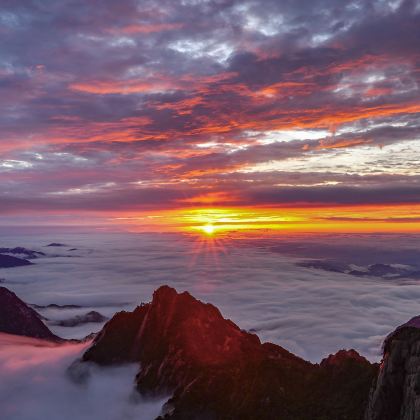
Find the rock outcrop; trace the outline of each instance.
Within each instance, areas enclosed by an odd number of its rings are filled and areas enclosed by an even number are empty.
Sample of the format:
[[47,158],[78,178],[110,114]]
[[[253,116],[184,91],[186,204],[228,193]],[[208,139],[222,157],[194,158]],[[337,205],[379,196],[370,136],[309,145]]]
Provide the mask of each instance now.
[[31,259],[35,259],[41,256],[45,256],[46,254],[42,252],[38,251],[31,250],[23,247],[16,247],[12,248],[0,248],[0,254],[10,254],[15,255],[22,256],[25,258]]
[[420,419],[420,317],[415,317],[405,324],[399,327],[391,334],[387,338],[384,343],[384,352],[379,374],[372,388],[365,420],[415,420]]
[[151,303],[140,306],[132,312],[119,312],[109,321],[84,355],[83,360],[105,365],[130,362],[138,362],[141,367],[136,377],[136,389],[143,395],[172,395],[163,409],[162,419],[215,419],[269,420],[274,419],[297,420],[357,420],[363,418],[371,384],[378,368],[353,351],[341,351],[317,364],[312,364],[271,343],[261,343],[258,337],[242,330],[231,321],[223,318],[217,307],[200,302],[187,293],[178,294],[174,289],[164,286],[155,292]]
[[16,257],[13,256],[0,254],[0,268],[9,268],[23,266],[31,265],[32,263],[28,260]]
[[77,315],[71,318],[57,321],[54,322],[54,325],[66,327],[73,327],[84,324],[89,323],[102,323],[108,320],[108,318],[96,311],[91,311],[87,313],[82,315]]
[[0,287],[0,332],[17,335],[56,341],[60,341],[61,339],[54,335],[42,321],[36,311],[35,311],[27,305],[12,292],[4,287]]

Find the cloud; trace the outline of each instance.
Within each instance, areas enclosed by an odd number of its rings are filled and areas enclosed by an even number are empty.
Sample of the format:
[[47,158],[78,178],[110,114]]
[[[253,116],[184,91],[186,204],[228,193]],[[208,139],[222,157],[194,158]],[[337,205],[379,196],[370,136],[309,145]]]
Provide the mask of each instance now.
[[[419,257],[419,235],[360,235],[290,235],[286,233],[274,236],[243,235],[215,237],[215,242],[202,241],[194,235],[152,234],[61,233],[57,232],[47,234],[38,232],[34,235],[2,234],[4,246],[24,246],[45,251],[42,245],[52,242],[64,242],[78,251],[59,250],[61,255],[37,259],[35,265],[3,271],[0,275],[5,278],[5,285],[27,302],[44,305],[53,303],[82,305],[81,309],[42,312],[53,321],[94,309],[108,317],[122,309],[131,310],[141,302],[149,301],[154,290],[162,284],[169,284],[180,291],[187,290],[199,298],[212,303],[242,328],[255,330],[262,339],[274,342],[303,357],[317,362],[327,355],[341,348],[355,348],[371,360],[379,360],[382,339],[396,327],[417,314],[419,293],[417,282],[410,280],[395,280],[370,277],[364,278],[296,266],[304,259],[325,259],[363,266],[376,263],[418,265]],[[55,333],[72,337],[83,337],[99,326],[86,324],[76,328],[67,328],[49,325]]]
[[347,204],[351,205],[364,204],[380,204],[419,203],[419,197],[420,189],[416,186],[401,186],[391,187],[383,186],[371,188],[350,187],[340,186],[311,186],[309,187],[286,187],[269,189],[265,191],[257,191],[253,196],[249,198],[249,202],[280,203],[298,203],[302,204],[306,203],[319,204],[325,203],[336,204]]
[[[51,193],[85,189],[114,182],[115,189],[109,188],[109,203],[119,189],[123,197],[131,187],[135,197],[138,180],[159,185],[177,184],[184,194],[200,196],[219,179],[223,178],[219,193],[228,193],[239,185],[233,180],[242,169],[278,160],[287,165],[296,163],[294,171],[297,177],[301,167],[316,169],[313,157],[318,155],[331,166],[323,171],[325,178],[342,167],[344,158],[337,151],[348,152],[346,163],[351,168],[358,157],[362,162],[368,150],[371,157],[370,164],[356,166],[360,176],[369,176],[373,167],[379,172],[387,171],[383,156],[398,171],[413,155],[412,145],[419,137],[418,66],[419,9],[413,0],[392,3],[382,0],[367,2],[344,1],[339,6],[332,0],[300,1],[292,3],[241,1],[167,1],[161,2],[125,0],[117,3],[106,0],[99,8],[83,2],[5,3],[0,8],[4,46],[0,63],[0,121],[1,127],[0,196],[13,211],[25,200],[27,210],[39,208],[38,198],[52,209],[66,204]],[[259,179],[262,196],[279,182]],[[316,139],[304,137],[310,131],[330,131],[331,135]],[[280,141],[290,130],[303,135],[293,141]],[[63,170],[63,152],[71,155]],[[413,164],[409,169],[411,176],[418,173]],[[79,204],[69,202],[69,210],[75,210]],[[9,165],[13,161],[26,162],[28,165]],[[412,185],[407,177],[404,187]],[[345,187],[356,188],[350,181]],[[176,196],[172,206],[181,201]]]
[[11,420],[26,419],[40,420],[45,418],[78,419],[89,419],[96,417],[109,420],[134,419],[150,420],[159,415],[163,401],[143,401],[133,393],[133,380],[137,367],[133,365],[108,369],[102,369],[91,366],[87,383],[82,384],[72,381],[66,371],[72,362],[81,355],[88,344],[52,346],[38,340],[0,334],[0,367],[2,374],[2,381],[0,385],[0,403],[2,414]]

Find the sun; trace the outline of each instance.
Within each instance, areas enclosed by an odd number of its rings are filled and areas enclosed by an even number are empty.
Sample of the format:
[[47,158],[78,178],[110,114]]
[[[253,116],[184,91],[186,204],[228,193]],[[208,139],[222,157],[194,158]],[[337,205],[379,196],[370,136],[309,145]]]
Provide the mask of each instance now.
[[211,224],[209,223],[201,227],[201,230],[205,233],[210,236],[214,234],[215,230],[215,227]]

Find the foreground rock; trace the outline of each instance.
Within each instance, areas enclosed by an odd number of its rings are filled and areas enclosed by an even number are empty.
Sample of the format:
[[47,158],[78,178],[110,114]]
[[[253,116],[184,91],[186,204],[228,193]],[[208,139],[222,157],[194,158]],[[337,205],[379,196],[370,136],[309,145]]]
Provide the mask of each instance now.
[[268,343],[262,344],[257,336],[241,330],[232,321],[224,319],[216,307],[200,302],[187,293],[178,294],[174,289],[164,286],[154,293],[152,302],[141,306],[132,312],[119,312],[107,323],[83,357],[83,361],[91,361],[103,365],[130,362],[137,362],[142,366],[136,378],[136,387],[142,395],[174,395],[164,407],[163,418],[172,419],[239,419],[338,420],[342,419],[357,420],[363,418],[371,384],[378,368],[353,351],[342,351],[326,359],[320,364],[312,364],[295,356],[279,346]]
[[368,409],[366,415],[366,420],[415,420],[420,419],[420,317],[415,317],[405,324],[398,328],[386,338],[384,345],[384,353],[379,375],[372,389]]
[[61,341],[58,337],[54,335],[42,321],[37,313],[20,299],[11,291],[4,287],[0,287],[0,332],[17,335],[50,340],[57,341]]

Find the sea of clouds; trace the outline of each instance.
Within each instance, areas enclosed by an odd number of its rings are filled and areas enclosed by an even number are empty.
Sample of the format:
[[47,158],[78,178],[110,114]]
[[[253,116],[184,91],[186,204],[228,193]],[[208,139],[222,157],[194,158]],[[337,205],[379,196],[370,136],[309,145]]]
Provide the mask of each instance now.
[[24,338],[0,333],[0,419],[11,420],[44,420],[48,419],[73,420],[89,420],[93,419],[110,420],[149,420],[157,417],[160,412],[163,400],[145,401],[133,391],[133,380],[137,367],[133,365],[100,369],[94,366],[89,366],[89,378],[83,383],[74,382],[67,371],[68,366],[79,357],[88,344],[78,344],[54,346],[40,340]]
[[[262,339],[272,341],[309,360],[316,361],[341,348],[354,348],[372,360],[379,360],[382,339],[393,329],[413,316],[420,314],[420,284],[412,279],[395,280],[370,277],[361,278],[345,274],[301,267],[296,264],[309,258],[343,259],[360,264],[382,262],[407,264],[420,262],[420,236],[372,235],[306,236],[302,235],[262,238],[249,237],[205,239],[191,235],[161,234],[99,233],[95,234],[67,234],[40,236],[2,236],[2,246],[10,247],[18,245],[45,252],[49,256],[33,260],[34,265],[0,270],[4,285],[12,290],[26,302],[40,305],[55,304],[75,304],[83,307],[65,310],[48,309],[40,312],[52,322],[95,310],[110,318],[118,310],[130,310],[140,303],[150,301],[154,290],[161,285],[168,284],[180,291],[187,290],[195,296],[219,307],[225,317],[230,318],[242,328],[255,330]],[[86,324],[72,328],[49,325],[55,333],[66,338],[80,338],[100,328],[102,324]],[[61,247],[45,247],[52,241],[66,245]]]
[[[242,328],[256,332],[262,340],[277,343],[301,357],[316,362],[342,348],[354,348],[372,361],[379,360],[383,338],[395,328],[420,312],[420,286],[417,280],[362,277],[298,266],[300,262],[313,258],[335,260],[358,265],[378,263],[399,264],[417,264],[420,260],[420,235],[296,235],[258,238],[245,236],[204,239],[193,235],[116,233],[23,235],[2,235],[1,247],[21,246],[45,252],[48,256],[33,260],[34,265],[0,270],[4,285],[13,291],[26,302],[41,305],[55,304],[80,305],[80,308],[41,310],[42,315],[49,319],[50,327],[57,335],[69,338],[80,338],[101,328],[102,324],[88,323],[73,328],[53,325],[56,321],[95,310],[108,317],[120,310],[130,310],[140,303],[150,301],[154,289],[167,283],[180,291],[187,290],[198,298],[216,305],[226,318],[230,318]],[[62,348],[42,348],[29,343],[0,344],[0,407],[12,407],[10,419],[64,418],[60,412],[67,410],[74,415],[68,418],[81,418],[98,409],[103,419],[154,418],[162,402],[132,402],[130,398],[135,368],[127,367],[104,371],[99,369],[93,374],[87,389],[74,384],[65,375],[66,367],[81,354],[85,345],[66,346]],[[66,246],[45,247],[49,242],[60,242]],[[73,413],[79,403],[83,412]],[[114,409],[106,409],[108,402]]]

